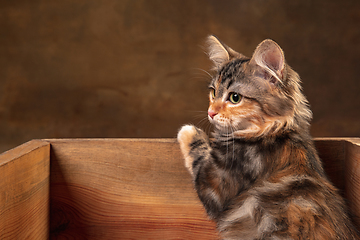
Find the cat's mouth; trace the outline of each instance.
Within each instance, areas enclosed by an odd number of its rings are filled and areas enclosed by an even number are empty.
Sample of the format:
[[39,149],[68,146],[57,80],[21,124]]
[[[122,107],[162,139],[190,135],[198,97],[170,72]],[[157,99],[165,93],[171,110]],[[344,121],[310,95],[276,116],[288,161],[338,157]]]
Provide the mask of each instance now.
[[239,120],[237,119],[233,120],[228,118],[222,117],[220,115],[212,118],[210,116],[208,117],[211,124],[213,124],[215,128],[216,133],[227,138],[240,138],[247,137],[245,138],[254,137],[260,135],[266,131],[252,121],[244,119]]
[[232,133],[241,130],[245,130],[248,126],[250,124],[246,124],[245,121],[239,121],[226,118],[220,115],[216,115],[215,117],[208,116],[208,118],[211,124],[213,124],[218,131],[226,132],[227,133]]
[[230,126],[231,126],[231,122],[230,119],[222,117],[222,116],[218,114],[219,115],[213,116],[208,115],[208,118],[211,124],[213,124],[215,127],[226,128]]

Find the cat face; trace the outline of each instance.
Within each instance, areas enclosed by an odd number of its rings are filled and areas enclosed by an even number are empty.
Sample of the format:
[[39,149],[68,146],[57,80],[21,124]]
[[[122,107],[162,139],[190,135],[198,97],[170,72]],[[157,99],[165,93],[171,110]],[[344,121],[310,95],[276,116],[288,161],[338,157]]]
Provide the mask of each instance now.
[[209,54],[210,58],[215,64],[217,72],[216,76],[211,81],[210,85],[208,117],[210,122],[214,125],[218,135],[226,137],[254,138],[269,135],[275,135],[288,130],[298,127],[299,124],[306,125],[311,117],[311,113],[307,106],[307,102],[301,91],[298,75],[288,66],[286,66],[283,52],[279,46],[271,40],[266,40],[259,44],[254,53],[252,58],[248,58],[236,52],[219,41],[214,36],[209,37],[210,49]]

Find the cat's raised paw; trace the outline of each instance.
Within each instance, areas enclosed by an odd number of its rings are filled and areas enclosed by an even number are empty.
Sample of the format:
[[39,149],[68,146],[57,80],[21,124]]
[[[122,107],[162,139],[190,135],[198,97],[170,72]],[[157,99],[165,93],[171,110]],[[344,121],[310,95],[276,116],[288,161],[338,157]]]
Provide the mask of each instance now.
[[185,165],[192,174],[192,164],[194,159],[190,155],[190,151],[193,150],[194,146],[193,144],[196,143],[201,145],[204,144],[208,145],[208,138],[204,131],[192,125],[186,125],[182,127],[178,133],[177,139],[180,145],[180,148],[185,160]]
[[178,133],[177,138],[177,139],[180,144],[180,145],[185,144],[190,144],[192,142],[193,138],[197,133],[195,126],[191,125],[184,125],[180,130]]
[[193,141],[194,138],[197,133],[197,132],[196,128],[192,125],[186,125],[182,127],[178,133],[177,137],[178,143],[179,141],[181,151],[183,156],[185,160],[185,165],[192,174],[191,163],[192,165],[192,158],[189,156],[190,148],[191,150],[190,145]]

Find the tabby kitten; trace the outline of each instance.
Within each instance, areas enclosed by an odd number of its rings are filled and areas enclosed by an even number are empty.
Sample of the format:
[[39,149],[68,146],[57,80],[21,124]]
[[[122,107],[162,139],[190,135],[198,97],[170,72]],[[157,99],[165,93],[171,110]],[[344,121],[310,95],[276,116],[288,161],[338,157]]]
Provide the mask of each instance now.
[[337,190],[326,177],[309,132],[309,122],[312,116],[307,100],[302,93],[298,74],[286,64],[282,49],[273,40],[266,40],[260,43],[250,59],[223,44],[214,35],[208,38],[210,59],[214,62],[217,73],[210,83],[208,118],[214,126],[214,140],[210,140],[202,130],[191,125],[184,125],[178,133],[178,141],[185,160],[185,165],[192,176],[196,191],[208,214],[217,224],[218,231],[223,239],[314,239],[318,240],[341,239],[359,239],[356,231],[345,212],[345,205]]

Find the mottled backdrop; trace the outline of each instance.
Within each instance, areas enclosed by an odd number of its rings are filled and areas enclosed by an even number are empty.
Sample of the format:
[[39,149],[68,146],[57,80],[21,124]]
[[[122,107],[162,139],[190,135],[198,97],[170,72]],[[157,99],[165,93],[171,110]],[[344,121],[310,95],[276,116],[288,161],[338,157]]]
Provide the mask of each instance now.
[[215,0],[106,0],[102,1],[88,0],[39,0],[27,1],[23,0],[9,1],[2,0],[0,7],[0,151],[6,150],[29,140],[39,138],[154,137],[175,137],[178,129],[182,124],[190,122],[206,128],[207,90],[208,75],[201,69],[208,69],[210,65],[202,46],[207,35],[214,34],[238,51],[250,56],[258,43],[266,38],[272,38],[280,44],[285,51],[287,62],[302,76],[304,90],[310,101],[314,115],[312,130],[313,136],[360,136],[360,0],[341,1],[323,0],[316,1],[244,0],[221,1]]

